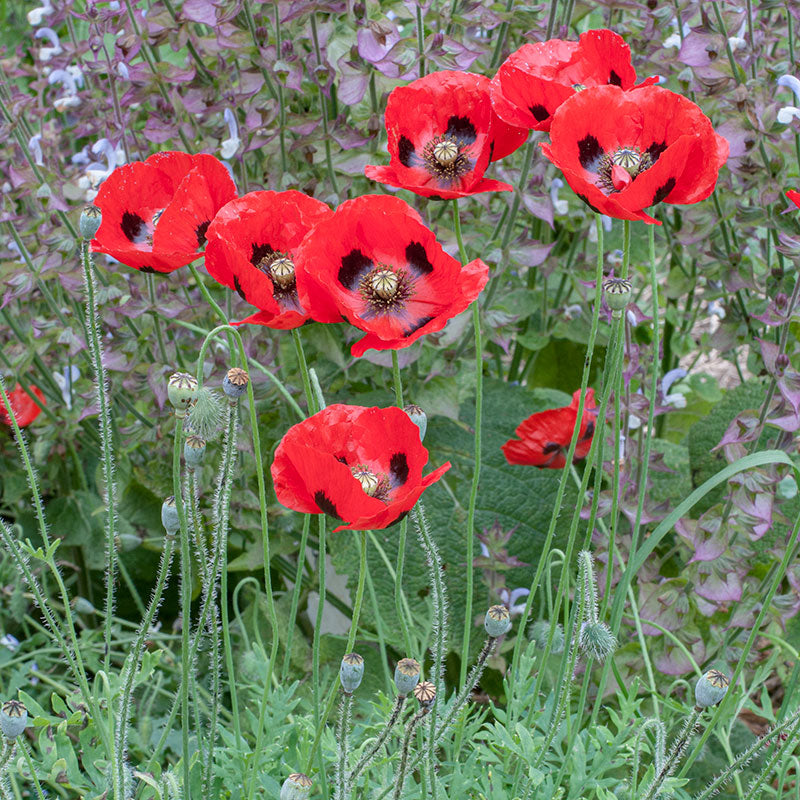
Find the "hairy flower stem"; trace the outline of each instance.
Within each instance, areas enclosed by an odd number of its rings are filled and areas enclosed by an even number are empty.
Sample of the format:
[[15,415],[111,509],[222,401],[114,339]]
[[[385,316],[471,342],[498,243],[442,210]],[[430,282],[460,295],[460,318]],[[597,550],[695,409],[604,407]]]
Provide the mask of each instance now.
[[406,695],[397,695],[390,715],[385,726],[372,745],[364,754],[356,765],[347,777],[347,782],[351,787],[360,776],[374,760],[388,737],[393,727],[399,718],[406,699]]
[[[329,131],[327,98],[323,87],[317,80],[318,86],[321,110],[321,118],[323,130],[323,137],[327,170],[332,189],[337,198],[339,198],[339,189],[332,160],[331,145]],[[317,67],[324,66],[322,60],[316,18],[316,11],[312,11],[309,17]]]
[[[429,709],[425,708],[421,708],[411,719],[406,728],[402,746],[400,766],[394,780],[395,787],[393,796],[393,800],[398,800],[401,796],[405,780],[411,741],[415,730],[420,721],[428,714]],[[431,776],[434,780],[436,776]]]
[[295,347],[298,363],[302,376],[304,391],[308,408],[308,414],[313,415],[317,410],[315,397],[311,386],[309,372],[302,342],[298,329],[292,329],[292,336]]
[[758,800],[762,796],[760,789],[762,785],[774,769],[776,764],[782,761],[787,752],[792,752],[796,744],[796,739],[800,725],[799,721],[790,732],[786,733],[786,740],[782,744],[776,743],[775,751],[757,776],[752,780],[747,789],[747,793],[743,800]]
[[349,788],[349,777],[347,771],[349,730],[353,699],[352,694],[343,692],[340,704],[336,735],[338,754],[335,777],[335,787],[334,800],[346,800],[350,797]]
[[116,567],[116,488],[114,473],[113,435],[108,393],[108,381],[103,361],[103,357],[93,264],[87,240],[83,240],[80,246],[86,293],[86,316],[90,351],[95,379],[95,387],[99,410],[99,425],[102,448],[102,465],[106,506],[105,532],[106,536],[106,583],[104,641],[104,669],[108,674],[110,665],[111,627],[115,601]]
[[30,754],[29,749],[23,738],[18,745],[22,751],[36,791],[36,797],[40,800],[45,800],[46,796],[42,788],[41,784],[37,775],[35,766]]
[[686,750],[694,734],[702,712],[701,708],[695,707],[687,717],[681,732],[675,741],[660,770],[658,770],[652,782],[643,791],[642,800],[653,800],[659,796],[661,784],[674,772]]
[[288,624],[284,659],[281,671],[281,679],[286,680],[289,673],[294,632],[300,595],[302,588],[302,582],[306,551],[312,515],[304,514],[303,525],[297,560],[297,569],[293,589]]

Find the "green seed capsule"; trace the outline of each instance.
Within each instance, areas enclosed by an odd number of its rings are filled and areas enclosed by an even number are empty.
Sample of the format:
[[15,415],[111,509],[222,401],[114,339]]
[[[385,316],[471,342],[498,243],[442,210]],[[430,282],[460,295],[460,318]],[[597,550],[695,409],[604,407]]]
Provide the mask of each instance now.
[[428,709],[432,706],[436,698],[436,689],[433,683],[429,681],[422,681],[414,687],[413,694],[422,707]]
[[340,670],[340,680],[343,690],[347,694],[351,694],[357,689],[361,682],[364,674],[364,661],[363,657],[355,653],[348,653],[342,659]]
[[696,705],[701,708],[704,708],[716,705],[723,699],[728,689],[730,681],[728,677],[718,670],[711,669],[698,679],[695,685],[695,693]]
[[168,535],[174,535],[179,530],[180,526],[179,517],[174,497],[172,496],[165,499],[162,505],[161,515],[162,523]]
[[420,441],[424,440],[427,428],[427,416],[422,408],[414,404],[409,404],[402,408],[418,428],[420,435]]
[[12,699],[3,704],[0,713],[0,729],[7,738],[13,739],[22,734],[28,723],[28,712],[24,705],[18,700]]
[[87,205],[82,212],[79,221],[79,230],[82,237],[86,240],[91,240],[96,234],[102,222],[102,214],[100,208],[93,205]]
[[193,469],[201,464],[204,458],[206,450],[206,440],[194,434],[189,434],[184,443],[183,453],[185,462],[188,467]]
[[187,373],[176,372],[172,374],[168,380],[168,397],[175,410],[175,416],[180,418],[184,417],[188,408],[195,397],[198,389],[198,383],[195,377]]
[[250,379],[248,374],[244,369],[238,368],[232,368],[226,374],[223,380],[222,388],[227,397],[232,400],[237,399],[246,393],[248,384]]
[[307,775],[300,773],[293,773],[285,781],[281,789],[280,796],[280,800],[305,800],[309,797],[313,781]]
[[512,625],[509,610],[503,605],[494,605],[487,610],[484,621],[484,627],[487,635],[493,638],[497,638],[505,634],[511,629]]
[[607,304],[612,311],[612,317],[619,319],[622,313],[630,302],[632,295],[632,288],[630,280],[619,278],[609,278],[603,283],[604,295]]
[[395,670],[394,679],[397,689],[399,695],[405,696],[412,692],[414,688],[420,680],[420,665],[415,659],[409,658],[404,658],[399,661]]

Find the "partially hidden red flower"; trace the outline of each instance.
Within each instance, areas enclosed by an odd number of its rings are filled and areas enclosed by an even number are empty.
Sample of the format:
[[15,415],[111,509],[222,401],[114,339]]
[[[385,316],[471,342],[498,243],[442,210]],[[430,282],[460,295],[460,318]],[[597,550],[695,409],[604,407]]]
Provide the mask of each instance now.
[[439,71],[394,89],[389,96],[385,117],[391,163],[387,166],[366,166],[365,173],[369,178],[395,187],[407,189],[423,196],[448,199],[489,191],[509,191],[513,188],[504,182],[483,178],[489,162],[506,156],[522,145],[527,137],[527,130],[512,127],[499,119],[492,109],[488,78],[467,72]]
[[[39,402],[40,406],[29,396],[20,384],[16,384],[15,388],[7,394],[18,427],[25,427],[31,424],[41,413],[40,405],[45,405],[45,400],[42,392],[38,387],[31,385],[29,389]],[[4,404],[0,398],[0,419],[6,426],[12,426],[12,421]]]
[[595,211],[620,219],[637,220],[658,224],[644,209],[663,201],[672,204],[692,204],[707,198],[714,189],[720,168],[725,164],[729,151],[728,141],[715,132],[710,121],[696,104],[676,93],[654,86],[640,87],[627,92],[616,86],[603,86],[579,92],[563,103],[555,114],[550,132],[551,143],[540,145],[546,157],[563,171],[566,180],[579,197]]
[[414,505],[427,487],[437,481],[451,466],[449,461],[424,477],[422,471],[428,459],[428,452],[420,441],[419,430],[403,410],[393,407],[384,409],[334,404],[290,428],[277,447],[271,471],[278,500],[286,507],[305,513],[327,513],[343,522],[336,530],[384,529],[401,519]]
[[433,233],[410,206],[398,198],[385,195],[366,195],[341,204],[332,215],[318,224],[304,240],[296,254],[297,283],[300,300],[316,320],[325,323],[339,322],[344,318],[367,335],[352,346],[351,353],[358,358],[368,349],[402,349],[427,334],[441,330],[449,319],[464,311],[478,296],[488,280],[488,266],[478,258],[464,266],[444,251]]
[[[535,413],[522,422],[515,431],[517,439],[511,439],[502,446],[503,453],[510,464],[532,465],[544,468],[563,468],[566,463],[566,452],[571,441],[576,423],[580,394],[579,390],[573,394],[572,401],[569,406]],[[581,459],[587,455],[591,446],[595,427],[596,407],[593,389],[587,389],[574,458]]]
[[295,253],[303,239],[315,224],[334,213],[327,205],[298,191],[255,191],[231,201],[221,208],[208,228],[205,261],[208,272],[220,283],[235,291],[246,301],[260,310],[236,324],[253,323],[279,329],[288,329],[300,326],[311,318],[298,297],[295,269]]
[[796,206],[800,209],[800,192],[793,190],[788,190],[786,193],[787,198]]
[[92,251],[104,253],[127,265],[142,271],[168,273],[197,259],[206,241],[206,232],[217,211],[237,194],[235,186],[225,166],[213,156],[202,154],[194,155],[178,152],[160,152],[141,162],[134,162],[117,168],[102,184],[94,203],[102,211],[102,222],[91,244]]
[[[616,85],[625,90],[632,88],[636,81],[636,74],[631,62],[631,51],[621,36],[610,30],[603,29],[584,32],[577,42],[554,39],[543,42],[525,44],[506,59],[491,82],[491,99],[496,113],[509,124],[541,131],[549,131],[554,113],[562,103],[577,92],[587,88],[605,85]],[[653,83],[658,78],[648,78],[642,85]]]

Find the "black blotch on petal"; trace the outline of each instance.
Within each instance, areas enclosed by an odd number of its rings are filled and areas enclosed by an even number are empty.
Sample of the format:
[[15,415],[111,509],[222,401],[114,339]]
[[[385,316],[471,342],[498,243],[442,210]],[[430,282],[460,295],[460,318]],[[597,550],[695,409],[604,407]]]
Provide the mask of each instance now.
[[[403,512],[391,522],[386,525],[387,528],[393,525],[407,517],[410,512],[408,511]],[[443,569],[447,566],[443,564],[442,569]]]
[[389,469],[395,486],[402,486],[408,480],[409,468],[406,453],[396,453],[391,456]]
[[587,425],[586,430],[581,440],[586,440],[590,439],[593,435],[595,429],[595,425],[594,421],[590,421]]
[[543,447],[542,452],[544,454],[550,454],[556,452],[560,450],[562,446],[559,443],[549,442]]
[[476,128],[467,117],[451,116],[448,121],[447,128],[445,134],[466,143],[473,143],[477,137]]
[[433,315],[428,317],[424,317],[417,321],[413,326],[403,333],[403,337],[407,338],[414,334],[414,333],[434,319]]
[[341,259],[341,265],[337,276],[339,283],[347,289],[352,291],[356,289],[362,277],[372,266],[372,261],[358,249],[354,249]]
[[583,201],[590,209],[596,213],[603,213],[598,209],[591,203],[589,201],[585,196],[576,193],[579,199]]
[[622,82],[620,76],[613,70],[611,70],[608,81],[608,84],[620,86]]
[[234,274],[233,281],[235,290],[242,299],[247,302],[247,299],[239,281],[238,277]]
[[258,266],[262,259],[274,253],[276,251],[268,244],[260,244],[252,243],[252,252],[250,260],[254,266]]
[[675,177],[671,178],[655,192],[652,202],[652,205],[662,202],[673,189],[676,183]]
[[401,135],[398,144],[398,157],[401,163],[406,167],[411,167],[411,158],[415,152],[415,148],[412,142],[406,137]]
[[430,200],[439,201],[443,201],[446,199],[442,197],[437,195],[431,195],[427,198]]
[[336,460],[343,464],[347,465],[347,461],[346,457],[342,456],[338,456],[337,458],[336,456]]
[[433,266],[428,257],[424,247],[420,242],[412,242],[406,247],[405,254],[410,267],[418,273],[429,275],[433,270]]
[[314,500],[319,509],[325,513],[331,516],[341,520],[342,518],[339,514],[335,504],[327,496],[324,491],[320,490],[314,494]]
[[581,166],[585,169],[590,169],[594,162],[603,155],[603,151],[596,137],[592,136],[591,134],[587,134],[586,136],[578,141],[578,156]]
[[139,271],[142,272],[147,273],[151,273],[155,274],[157,272],[153,267],[149,266],[141,266],[143,267],[139,267]]
[[547,119],[550,115],[545,106],[541,104],[536,104],[529,107],[529,111],[538,122],[541,122]]
[[666,143],[662,141],[663,142],[658,143],[654,142],[648,147],[646,151],[651,157],[654,163],[656,162],[667,147]]
[[145,226],[145,222],[143,218],[137,214],[132,212],[127,211],[123,213],[121,221],[121,229],[126,238],[133,243],[138,242],[143,230]]
[[495,150],[495,144],[494,140],[490,143],[489,152],[489,161],[491,162],[493,158],[494,148]]
[[198,248],[203,247],[206,242],[206,233],[211,221],[207,220],[197,225],[195,231],[198,244]]

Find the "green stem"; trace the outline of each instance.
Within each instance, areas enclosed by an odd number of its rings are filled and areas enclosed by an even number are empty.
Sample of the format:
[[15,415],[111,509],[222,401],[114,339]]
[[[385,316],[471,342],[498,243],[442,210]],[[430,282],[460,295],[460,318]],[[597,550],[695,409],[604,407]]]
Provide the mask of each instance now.
[[313,415],[317,410],[316,403],[311,385],[308,367],[299,331],[296,328],[291,330],[298,361],[298,365],[302,374],[303,385],[307,403],[309,415]]
[[[322,85],[318,84],[319,93],[321,108],[321,118],[323,129],[324,145],[327,169],[329,178],[334,194],[339,198],[339,189],[332,161],[330,137],[329,132],[327,99]],[[316,11],[313,11],[309,16],[317,66],[322,66],[322,60],[316,21]]]
[[302,579],[311,520],[313,515],[304,514],[303,526],[297,560],[297,572],[294,581],[288,625],[286,648],[281,674],[282,681],[288,680],[292,646],[300,595],[302,587]]

